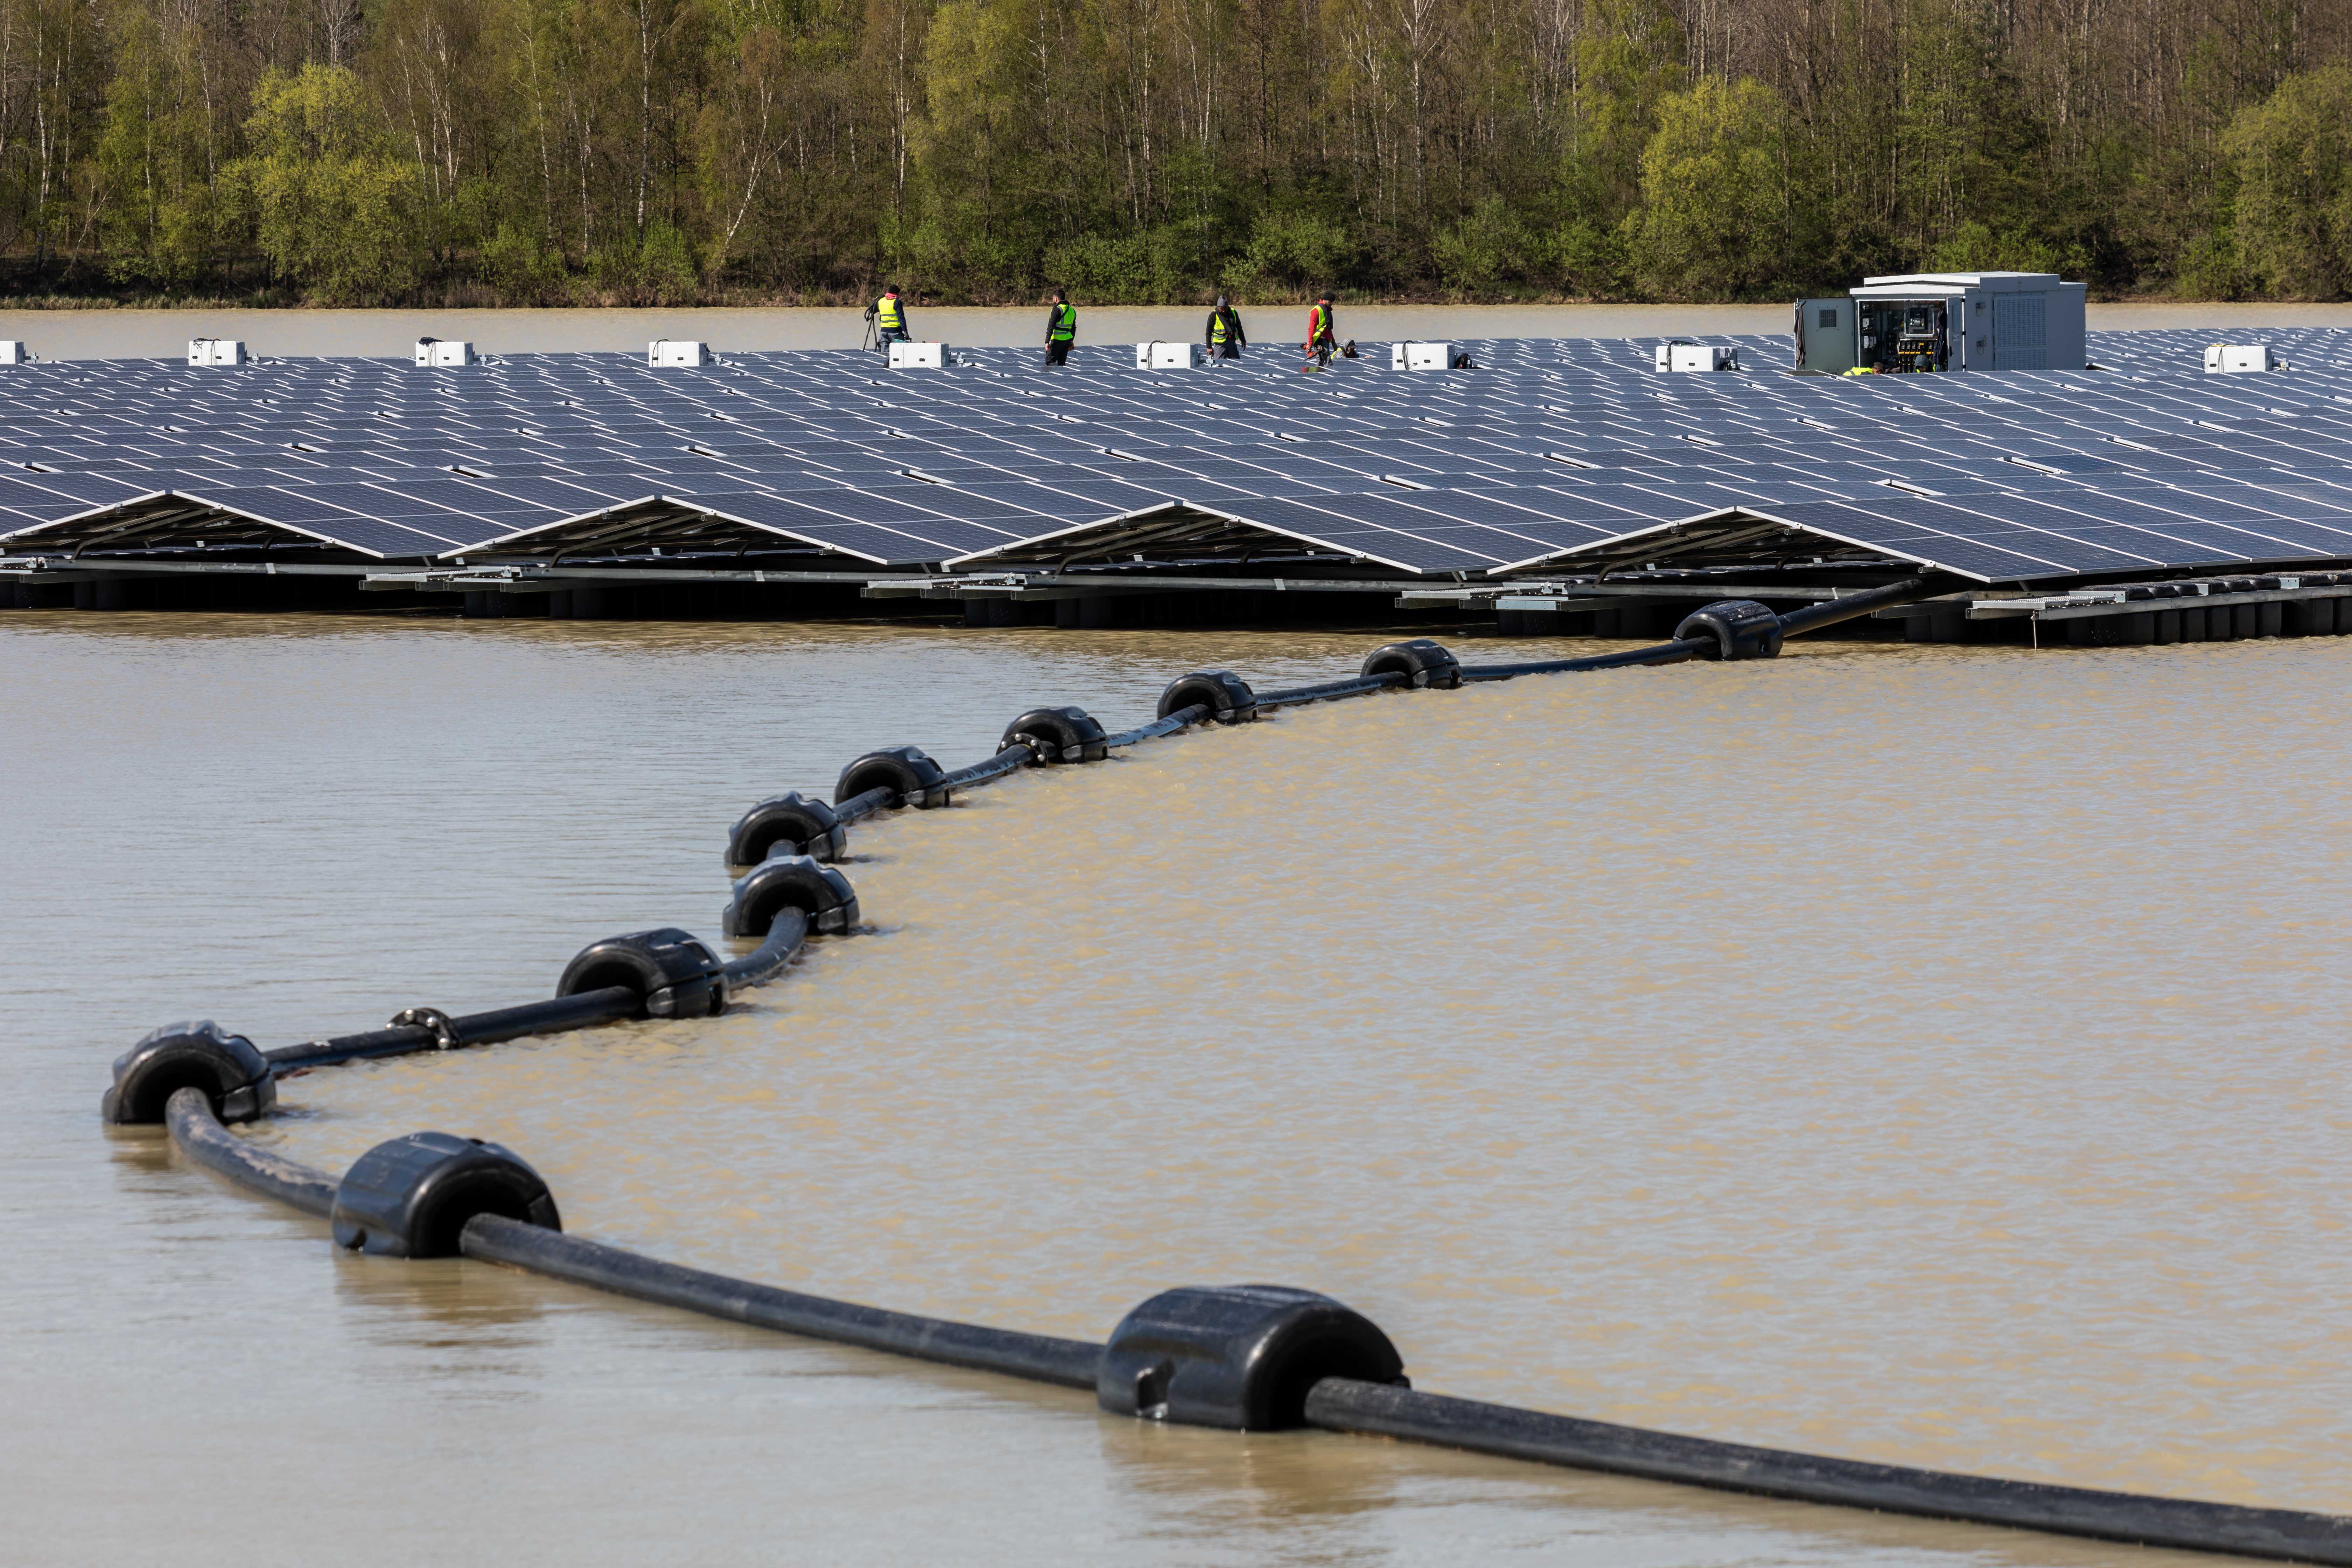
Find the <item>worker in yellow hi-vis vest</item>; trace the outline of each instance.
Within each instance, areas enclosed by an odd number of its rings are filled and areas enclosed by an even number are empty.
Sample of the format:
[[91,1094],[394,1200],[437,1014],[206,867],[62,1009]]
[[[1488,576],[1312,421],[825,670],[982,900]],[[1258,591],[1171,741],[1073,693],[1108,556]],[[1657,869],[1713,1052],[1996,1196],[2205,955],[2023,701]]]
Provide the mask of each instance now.
[[1049,316],[1046,330],[1045,364],[1048,366],[1066,365],[1076,334],[1077,315],[1074,306],[1069,303],[1065,291],[1057,289],[1049,296]]
[[1326,368],[1337,348],[1334,321],[1334,296],[1327,291],[1320,295],[1310,312],[1307,339],[1305,347],[1306,353],[1315,360],[1318,368]]
[[867,311],[876,331],[877,348],[886,354],[891,342],[911,342],[907,314],[898,287],[892,285],[886,288],[881,296]]

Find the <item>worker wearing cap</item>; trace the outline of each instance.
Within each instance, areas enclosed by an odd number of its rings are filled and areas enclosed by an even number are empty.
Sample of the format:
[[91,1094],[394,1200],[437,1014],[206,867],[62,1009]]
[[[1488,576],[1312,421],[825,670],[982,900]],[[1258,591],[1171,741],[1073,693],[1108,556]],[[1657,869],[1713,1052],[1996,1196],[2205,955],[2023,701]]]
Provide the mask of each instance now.
[[1306,352],[1315,358],[1318,367],[1326,367],[1337,349],[1333,310],[1334,296],[1327,290],[1320,295],[1311,310]]
[[877,330],[877,342],[887,349],[888,342],[911,341],[906,312],[896,285],[887,286],[874,308],[874,314]]
[[1077,316],[1075,307],[1068,302],[1065,291],[1056,289],[1051,293],[1048,321],[1046,326],[1045,363],[1049,366],[1065,365],[1076,338]]
[[1221,294],[1208,320],[1205,330],[1204,343],[1211,357],[1220,359],[1238,359],[1246,344],[1246,338],[1237,311],[1231,306],[1228,297]]

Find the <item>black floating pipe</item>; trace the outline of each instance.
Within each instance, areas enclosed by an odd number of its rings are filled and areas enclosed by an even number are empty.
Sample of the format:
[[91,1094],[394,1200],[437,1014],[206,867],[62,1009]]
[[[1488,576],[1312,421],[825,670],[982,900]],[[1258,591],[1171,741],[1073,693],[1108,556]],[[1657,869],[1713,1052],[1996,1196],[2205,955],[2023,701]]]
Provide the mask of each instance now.
[[234,1182],[312,1215],[326,1218],[333,1209],[338,1183],[330,1175],[264,1150],[228,1131],[215,1116],[210,1099],[202,1089],[191,1087],[175,1090],[166,1104],[166,1121],[173,1141],[193,1160]]
[[877,786],[834,805],[833,809],[839,824],[847,826],[893,807],[898,797],[896,792],[885,786]]
[[1304,1403],[1306,1423],[1329,1430],[1389,1436],[1520,1459],[1811,1502],[2281,1561],[2352,1565],[2352,1518],[2085,1489],[1812,1456],[1641,1429],[1423,1393],[1395,1385],[1334,1377],[1316,1383]]
[[723,967],[730,986],[760,986],[780,971],[804,944],[810,925],[805,911],[789,906],[775,912],[764,941],[753,952],[727,963]]
[[[1460,679],[1465,682],[1496,681],[1538,674],[1581,672],[1627,667],[1670,664],[1701,657],[1715,658],[1722,649],[1721,640],[1711,632],[1617,653],[1567,659],[1461,667]],[[1819,603],[1771,617],[1767,658],[1788,637],[1931,596],[1944,590],[1942,574],[1931,574],[1903,579],[1876,589]]]
[[1790,637],[1927,598],[1947,591],[1948,580],[1939,574],[1927,574],[1894,582],[1877,589],[1817,603],[1778,616],[1783,637]]
[[1255,700],[1256,710],[1262,712],[1270,709],[1350,698],[1410,685],[1410,677],[1401,673],[1386,673],[1371,676],[1358,676],[1316,685],[1258,694]]
[[[940,1320],[815,1297],[665,1263],[554,1230],[551,1199],[542,1224],[491,1212],[474,1213],[456,1237],[458,1252],[610,1292],[753,1326],[918,1359],[1096,1392],[1103,1405],[1156,1418],[1252,1428],[1296,1422],[1336,1432],[1384,1436],[1529,1461],[1801,1501],[2271,1560],[2352,1566],[2352,1518],[2055,1486],[1809,1455],[1654,1431],[1414,1391],[1402,1382],[1320,1374],[1287,1418],[1270,1405],[1262,1420],[1212,1407],[1176,1409],[1174,1394],[1190,1390],[1204,1352],[1232,1352],[1223,1321],[1203,1320],[1199,1302],[1238,1299],[1256,1315],[1345,1309],[1308,1293],[1256,1287],[1165,1293],[1129,1316],[1111,1346]],[[343,1184],[229,1133],[201,1087],[173,1093],[165,1116],[173,1140],[191,1158],[241,1185],[320,1217],[336,1217],[339,1191],[384,1151],[373,1152]],[[486,1152],[528,1172],[503,1151],[428,1133],[401,1142],[478,1159]],[[1287,1346],[1291,1376],[1330,1354],[1326,1333]],[[1392,1348],[1370,1370],[1375,1379],[1402,1373]],[[1132,1326],[1172,1300],[1154,1332],[1138,1337]],[[1221,1389],[1218,1366],[1206,1366],[1209,1395]]]
[[961,788],[990,783],[1037,763],[1037,752],[1024,741],[1006,746],[988,760],[949,772],[943,775],[942,784],[950,788]]
[[759,1327],[919,1359],[1077,1388],[1096,1388],[1101,1344],[960,1323],[809,1296],[674,1265],[502,1216],[484,1213],[467,1222],[459,1244],[465,1256],[509,1265],[610,1292]]
[[433,1014],[433,1022],[404,1025],[273,1049],[262,1054],[280,1071],[467,1046],[487,1045],[534,1035],[566,1032],[634,1017],[643,1009],[643,995],[626,986],[614,986],[471,1015],[449,1016]]
[[1106,737],[1106,749],[1120,749],[1182,731],[1207,721],[1213,711],[1205,703],[1185,707],[1148,723]]

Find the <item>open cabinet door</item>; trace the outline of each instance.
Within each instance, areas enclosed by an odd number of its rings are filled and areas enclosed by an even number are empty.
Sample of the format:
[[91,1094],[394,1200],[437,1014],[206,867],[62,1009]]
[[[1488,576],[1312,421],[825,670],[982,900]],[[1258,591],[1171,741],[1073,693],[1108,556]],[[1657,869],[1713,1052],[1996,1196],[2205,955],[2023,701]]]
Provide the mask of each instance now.
[[1796,301],[1796,369],[1831,374],[1840,374],[1857,364],[1856,314],[1853,300],[1844,296]]

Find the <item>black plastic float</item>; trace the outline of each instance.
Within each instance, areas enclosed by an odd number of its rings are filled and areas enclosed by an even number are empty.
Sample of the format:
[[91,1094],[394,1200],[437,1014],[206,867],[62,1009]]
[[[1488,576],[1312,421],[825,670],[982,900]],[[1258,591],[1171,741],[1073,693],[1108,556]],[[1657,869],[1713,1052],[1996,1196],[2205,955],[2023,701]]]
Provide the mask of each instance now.
[[1698,657],[1719,661],[1778,658],[1785,637],[1779,616],[1767,605],[1750,599],[1711,603],[1684,618],[1675,630],[1675,642],[1699,644]]
[[460,1232],[478,1215],[491,1214],[554,1231],[562,1228],[556,1204],[544,1181],[529,1164],[500,1145],[436,1131],[423,1131],[381,1143],[362,1155],[338,1184],[330,1218],[334,1242],[347,1249],[400,1258],[438,1258],[457,1254]]
[[635,993],[636,1016],[661,1018],[714,1016],[726,1011],[728,986],[723,962],[699,940],[678,928],[658,928],[604,939],[582,950],[565,969],[558,984],[558,996],[566,997],[614,987]]
[[777,915],[787,909],[804,915],[809,931],[843,933],[858,922],[857,897],[843,872],[804,857],[776,857],[763,862],[734,883],[730,900],[722,911],[722,934],[732,939],[766,938]]
[[238,1121],[264,1115],[276,1104],[276,1084],[272,1062],[245,1037],[227,1032],[211,1019],[171,1024],[150,1032],[112,1064],[112,1082],[101,1099],[101,1117],[114,1125],[163,1121],[168,1102],[178,1090],[192,1088],[202,1091],[222,1121]]
[[852,761],[838,776],[834,803],[843,821],[854,820],[851,812],[840,809],[880,792],[884,798],[873,809],[896,809],[906,805],[926,810],[948,804],[949,790],[944,773],[933,760],[918,747],[908,745],[880,749]]
[[725,854],[727,866],[755,866],[781,848],[787,854],[804,855],[821,861],[835,861],[846,853],[847,831],[831,805],[792,792],[754,804],[731,827]]
[[1221,668],[1198,671],[1178,678],[1164,689],[1157,706],[1158,717],[1164,721],[1194,706],[1202,708],[1220,724],[1232,724],[1248,721],[1255,717],[1258,701],[1248,684],[1232,671]]
[[1325,1377],[1342,1376],[1379,1384],[1403,1383],[1403,1362],[1389,1338],[1366,1318],[1327,1296],[1283,1287],[1251,1285],[1222,1288],[1184,1288],[1163,1292],[1136,1308],[1118,1325],[1101,1356],[1096,1384],[1099,1406],[1117,1415],[1256,1432],[1301,1426],[1307,1392]]
[[1454,653],[1432,639],[1420,638],[1378,647],[1365,658],[1360,671],[1362,676],[1402,675],[1411,689],[1454,689],[1461,685],[1461,667]]
[[383,1030],[268,1052],[207,1021],[158,1029],[117,1060],[102,1111],[110,1122],[165,1121],[176,1143],[206,1168],[331,1222],[342,1246],[400,1257],[463,1255],[768,1329],[1093,1391],[1103,1409],[1150,1419],[1255,1431],[1302,1425],[1405,1438],[1523,1459],[1821,1503],[2270,1559],[2352,1565],[2352,1518],[2054,1487],[1764,1449],[1413,1391],[1393,1344],[1375,1324],[1328,1297],[1272,1285],[1185,1288],[1156,1295],[1126,1316],[1107,1345],[988,1328],[810,1296],[679,1267],[562,1233],[553,1197],[525,1161],[499,1146],[430,1131],[390,1142],[364,1154],[341,1183],[236,1137],[222,1124],[270,1110],[276,1074],[298,1066],[475,1044],[629,1017],[707,1016],[782,968],[812,931],[847,931],[859,919],[856,895],[839,870],[777,847],[844,851],[843,826],[878,810],[945,805],[952,790],[1039,763],[1097,761],[1118,749],[1206,722],[1241,723],[1276,707],[1417,688],[1691,659],[1770,659],[1787,637],[1937,594],[1937,579],[1927,574],[1780,616],[1750,600],[1709,604],[1682,620],[1671,643],[1584,659],[1463,668],[1444,647],[1423,638],[1374,650],[1356,678],[1259,695],[1230,670],[1195,671],[1167,688],[1155,721],[1110,736],[1079,709],[1034,709],[1014,721],[994,757],[949,773],[914,746],[869,753],[845,769],[831,809],[792,795],[761,803],[738,823],[729,853],[752,856],[724,915],[730,936],[764,938],[756,952],[725,963],[688,932],[664,928],[592,943],[565,970],[558,999],[463,1017],[410,1008]]
[[1034,708],[1018,716],[1008,725],[1000,742],[1000,752],[1025,742],[1034,750],[1040,762],[1047,763],[1098,762],[1108,756],[1108,738],[1100,724],[1079,707]]

